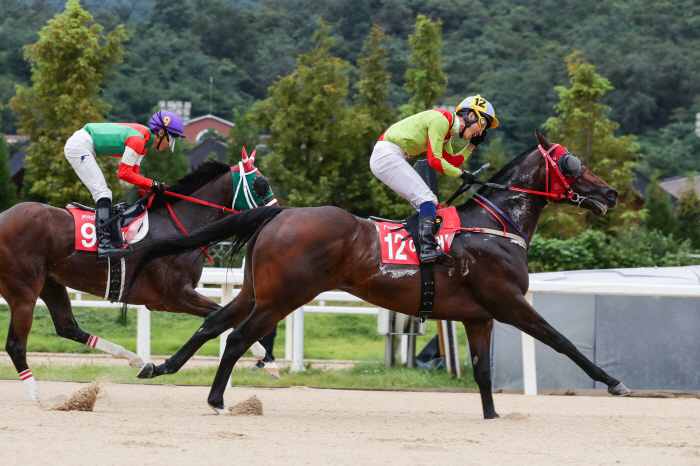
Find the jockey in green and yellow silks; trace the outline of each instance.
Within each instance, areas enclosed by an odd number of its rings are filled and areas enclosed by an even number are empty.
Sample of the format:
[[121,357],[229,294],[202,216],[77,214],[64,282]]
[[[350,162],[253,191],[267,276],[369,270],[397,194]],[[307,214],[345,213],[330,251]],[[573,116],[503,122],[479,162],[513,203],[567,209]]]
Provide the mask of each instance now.
[[[479,95],[468,97],[461,102],[454,113],[436,109],[424,111],[400,121],[391,126],[381,137],[375,146],[370,162],[371,171],[383,182],[411,203],[420,214],[419,223],[421,249],[420,258],[422,262],[432,262],[445,258],[446,254],[439,250],[433,232],[436,213],[437,198],[405,159],[426,153],[428,163],[439,172],[452,177],[461,177],[468,180],[471,174],[459,168],[475,148],[484,141],[487,135],[487,128],[496,128],[498,124],[493,106]],[[461,152],[454,154],[450,140],[455,134],[470,143]]]

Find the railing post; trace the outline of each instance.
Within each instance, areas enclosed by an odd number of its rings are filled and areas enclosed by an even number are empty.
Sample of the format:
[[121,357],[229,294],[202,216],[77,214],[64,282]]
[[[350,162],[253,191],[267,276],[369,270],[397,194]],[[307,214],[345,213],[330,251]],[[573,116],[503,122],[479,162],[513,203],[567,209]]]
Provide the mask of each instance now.
[[289,360],[293,359],[293,328],[294,314],[293,312],[286,316],[285,321],[285,352],[284,359]]
[[304,308],[302,307],[294,311],[293,338],[293,360],[290,372],[302,372],[305,370],[303,362],[304,348]]
[[[537,382],[536,365],[535,342],[534,338],[522,332],[523,373],[523,377],[524,395],[537,395]],[[532,306],[532,293],[526,293],[526,299]]]
[[150,362],[151,354],[151,346],[150,311],[144,306],[139,306],[137,313],[137,354],[141,357],[144,362]]

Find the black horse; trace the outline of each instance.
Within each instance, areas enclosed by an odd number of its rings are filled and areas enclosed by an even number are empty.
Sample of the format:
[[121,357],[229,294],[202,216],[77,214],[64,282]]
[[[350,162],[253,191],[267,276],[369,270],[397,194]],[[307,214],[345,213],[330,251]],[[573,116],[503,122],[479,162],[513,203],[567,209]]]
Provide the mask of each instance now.
[[[235,300],[210,315],[196,333],[175,355],[160,366],[146,365],[138,374],[142,378],[174,373],[206,342],[233,326],[238,326],[228,338],[226,348],[208,399],[210,406],[220,413],[227,412],[223,400],[224,390],[234,365],[247,349],[293,310],[307,303],[323,291],[341,289],[381,307],[414,316],[418,314],[421,285],[420,274],[394,274],[382,265],[379,240],[375,224],[334,207],[289,209],[275,208],[253,210],[212,224],[186,238],[180,237],[157,241],[147,246],[132,278],[132,286],[140,269],[156,258],[188,251],[233,237],[239,244],[247,240],[244,286]],[[595,380],[605,383],[612,395],[628,395],[630,390],[590,361],[567,339],[547,323],[524,298],[528,288],[527,253],[521,242],[494,235],[471,232],[456,236],[450,250],[456,262],[451,266],[436,266],[434,318],[464,322],[473,361],[474,377],[480,389],[484,418],[498,417],[492,400],[489,351],[493,319],[512,325],[570,358]],[[539,145],[516,158],[494,176],[493,181],[522,189],[550,192],[550,184],[561,183],[567,175],[555,180],[553,161],[544,154],[556,149],[537,131]],[[526,237],[533,238],[547,196],[484,187],[478,193],[490,201],[495,210],[514,220]],[[583,206],[600,215],[616,205],[618,192],[580,165],[574,184],[561,201]],[[480,203],[470,201],[457,208],[462,226],[502,230],[501,220]],[[268,222],[257,230],[248,225]],[[568,159],[568,168],[576,166],[576,160]],[[393,266],[416,271],[417,266]],[[519,234],[514,226],[507,225],[511,233]]]

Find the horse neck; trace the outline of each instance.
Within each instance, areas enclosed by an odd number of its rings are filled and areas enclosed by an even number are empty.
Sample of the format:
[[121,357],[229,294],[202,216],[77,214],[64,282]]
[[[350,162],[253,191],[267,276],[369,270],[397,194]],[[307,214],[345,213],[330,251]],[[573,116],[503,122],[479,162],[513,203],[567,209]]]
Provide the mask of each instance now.
[[[170,204],[178,220],[185,228],[189,232],[208,224],[221,219],[227,215],[220,209],[203,205],[182,199],[175,203]],[[201,200],[225,207],[231,207],[233,193],[231,173],[225,173],[202,187],[189,196]],[[161,211],[166,216],[172,216],[166,206]]]
[[[538,195],[515,191],[491,189],[485,197],[515,222],[531,240],[534,235],[543,210],[546,205],[547,201],[545,196]],[[518,188],[543,192],[546,191],[546,178],[544,160],[537,148],[532,153],[528,154],[522,162],[514,168],[510,176],[503,180],[499,180],[498,183]],[[513,228],[503,219],[507,227]]]

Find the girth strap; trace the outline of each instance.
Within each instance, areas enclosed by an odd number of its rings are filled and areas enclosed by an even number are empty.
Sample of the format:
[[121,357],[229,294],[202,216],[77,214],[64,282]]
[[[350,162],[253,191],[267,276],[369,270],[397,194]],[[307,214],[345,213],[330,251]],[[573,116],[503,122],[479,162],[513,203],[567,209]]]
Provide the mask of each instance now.
[[110,302],[119,302],[121,299],[124,287],[125,275],[125,258],[118,258],[112,261],[112,258],[108,257],[108,273],[106,291],[104,299],[109,299]]
[[420,263],[421,281],[421,301],[418,315],[421,322],[425,322],[426,319],[431,317],[433,310],[435,295],[435,284],[434,263]]
[[[421,293],[419,310],[418,315],[422,323],[432,315],[435,299],[435,282],[434,263],[420,263],[419,267],[421,274]],[[421,248],[418,231],[418,214],[406,219],[406,223],[408,227],[410,234],[414,239],[414,243],[418,257],[420,258]]]

